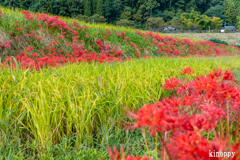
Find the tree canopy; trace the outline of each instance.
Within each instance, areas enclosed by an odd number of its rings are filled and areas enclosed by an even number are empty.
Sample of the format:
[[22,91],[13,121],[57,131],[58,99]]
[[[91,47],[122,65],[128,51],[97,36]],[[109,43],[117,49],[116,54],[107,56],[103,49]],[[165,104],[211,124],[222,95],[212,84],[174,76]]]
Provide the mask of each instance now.
[[18,8],[38,12],[44,12],[56,15],[72,17],[83,16],[87,17],[87,19],[95,15],[102,16],[98,22],[106,22],[108,23],[128,25],[132,27],[143,28],[150,28],[147,24],[153,20],[152,18],[161,18],[166,24],[182,24],[182,27],[189,28],[206,28],[209,26],[222,26],[226,20],[227,25],[238,25],[239,23],[240,9],[240,0],[167,0],[0,0],[0,5],[11,8]]

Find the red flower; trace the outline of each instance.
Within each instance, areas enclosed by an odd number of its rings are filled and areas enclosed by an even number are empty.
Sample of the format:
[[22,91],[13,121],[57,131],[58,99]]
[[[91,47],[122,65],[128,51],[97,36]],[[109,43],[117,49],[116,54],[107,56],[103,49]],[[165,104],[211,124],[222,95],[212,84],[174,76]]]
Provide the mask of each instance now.
[[31,52],[33,49],[33,47],[29,47],[25,50],[28,52]]
[[187,74],[189,75],[194,73],[194,70],[190,67],[186,68],[183,70],[183,73],[184,75]]
[[165,87],[167,90],[170,90],[180,85],[180,81],[176,78],[171,78],[168,80],[166,80]]
[[33,57],[37,57],[39,55],[37,53],[33,52],[32,55]]

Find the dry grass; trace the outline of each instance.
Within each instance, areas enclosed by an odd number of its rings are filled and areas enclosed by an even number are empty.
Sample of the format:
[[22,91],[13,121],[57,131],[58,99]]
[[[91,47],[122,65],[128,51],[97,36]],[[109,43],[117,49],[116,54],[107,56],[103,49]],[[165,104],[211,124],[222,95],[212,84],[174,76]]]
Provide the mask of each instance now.
[[203,40],[208,40],[212,38],[214,38],[222,40],[228,42],[230,44],[240,45],[240,33],[173,33],[167,34],[169,33],[165,34],[169,36],[174,36],[187,38]]

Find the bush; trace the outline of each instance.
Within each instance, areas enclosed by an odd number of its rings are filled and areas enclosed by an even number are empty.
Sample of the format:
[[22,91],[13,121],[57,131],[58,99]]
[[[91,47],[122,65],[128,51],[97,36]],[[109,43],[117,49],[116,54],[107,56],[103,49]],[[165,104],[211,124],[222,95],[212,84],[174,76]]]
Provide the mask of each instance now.
[[117,24],[115,25],[121,26],[130,27],[134,28],[135,26],[134,22],[130,20],[126,19],[121,19],[115,23]]
[[225,29],[225,33],[230,33],[231,31],[231,29]]
[[239,48],[240,48],[240,45],[233,45],[235,46]]
[[230,45],[225,41],[224,41],[217,39],[213,39],[213,38],[208,41],[210,41],[216,43],[221,44]]
[[77,19],[81,21],[87,22],[89,18],[90,17],[80,14],[74,18]]

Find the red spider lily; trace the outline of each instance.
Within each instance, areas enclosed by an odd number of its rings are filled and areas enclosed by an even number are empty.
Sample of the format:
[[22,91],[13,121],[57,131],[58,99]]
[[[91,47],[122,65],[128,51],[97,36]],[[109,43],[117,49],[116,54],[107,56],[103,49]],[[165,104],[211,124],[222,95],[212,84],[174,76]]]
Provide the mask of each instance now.
[[176,78],[171,78],[168,80],[166,80],[165,87],[167,90],[170,90],[180,85],[180,81]]
[[32,55],[33,57],[37,57],[39,55],[37,53],[33,52]]
[[189,75],[194,73],[194,70],[190,67],[188,67],[184,69],[183,72],[184,75],[187,74]]
[[189,159],[196,160],[200,160],[204,159],[205,160],[216,159],[216,160],[228,158],[232,159],[236,159],[238,157],[239,153],[235,154],[228,155],[227,157],[216,157],[215,153],[218,152],[229,152],[233,153],[231,151],[240,152],[236,150],[239,148],[239,144],[231,145],[227,145],[228,141],[229,140],[224,140],[218,139],[210,141],[206,139],[201,137],[199,133],[195,131],[196,132],[187,132],[184,134],[180,134],[174,137],[174,139],[171,139],[169,144],[167,146],[168,149],[172,158],[173,159],[182,160]]
[[29,47],[25,50],[28,52],[31,52],[33,49],[33,47]]
[[6,49],[7,48],[8,48],[12,47],[8,44],[5,44]]

